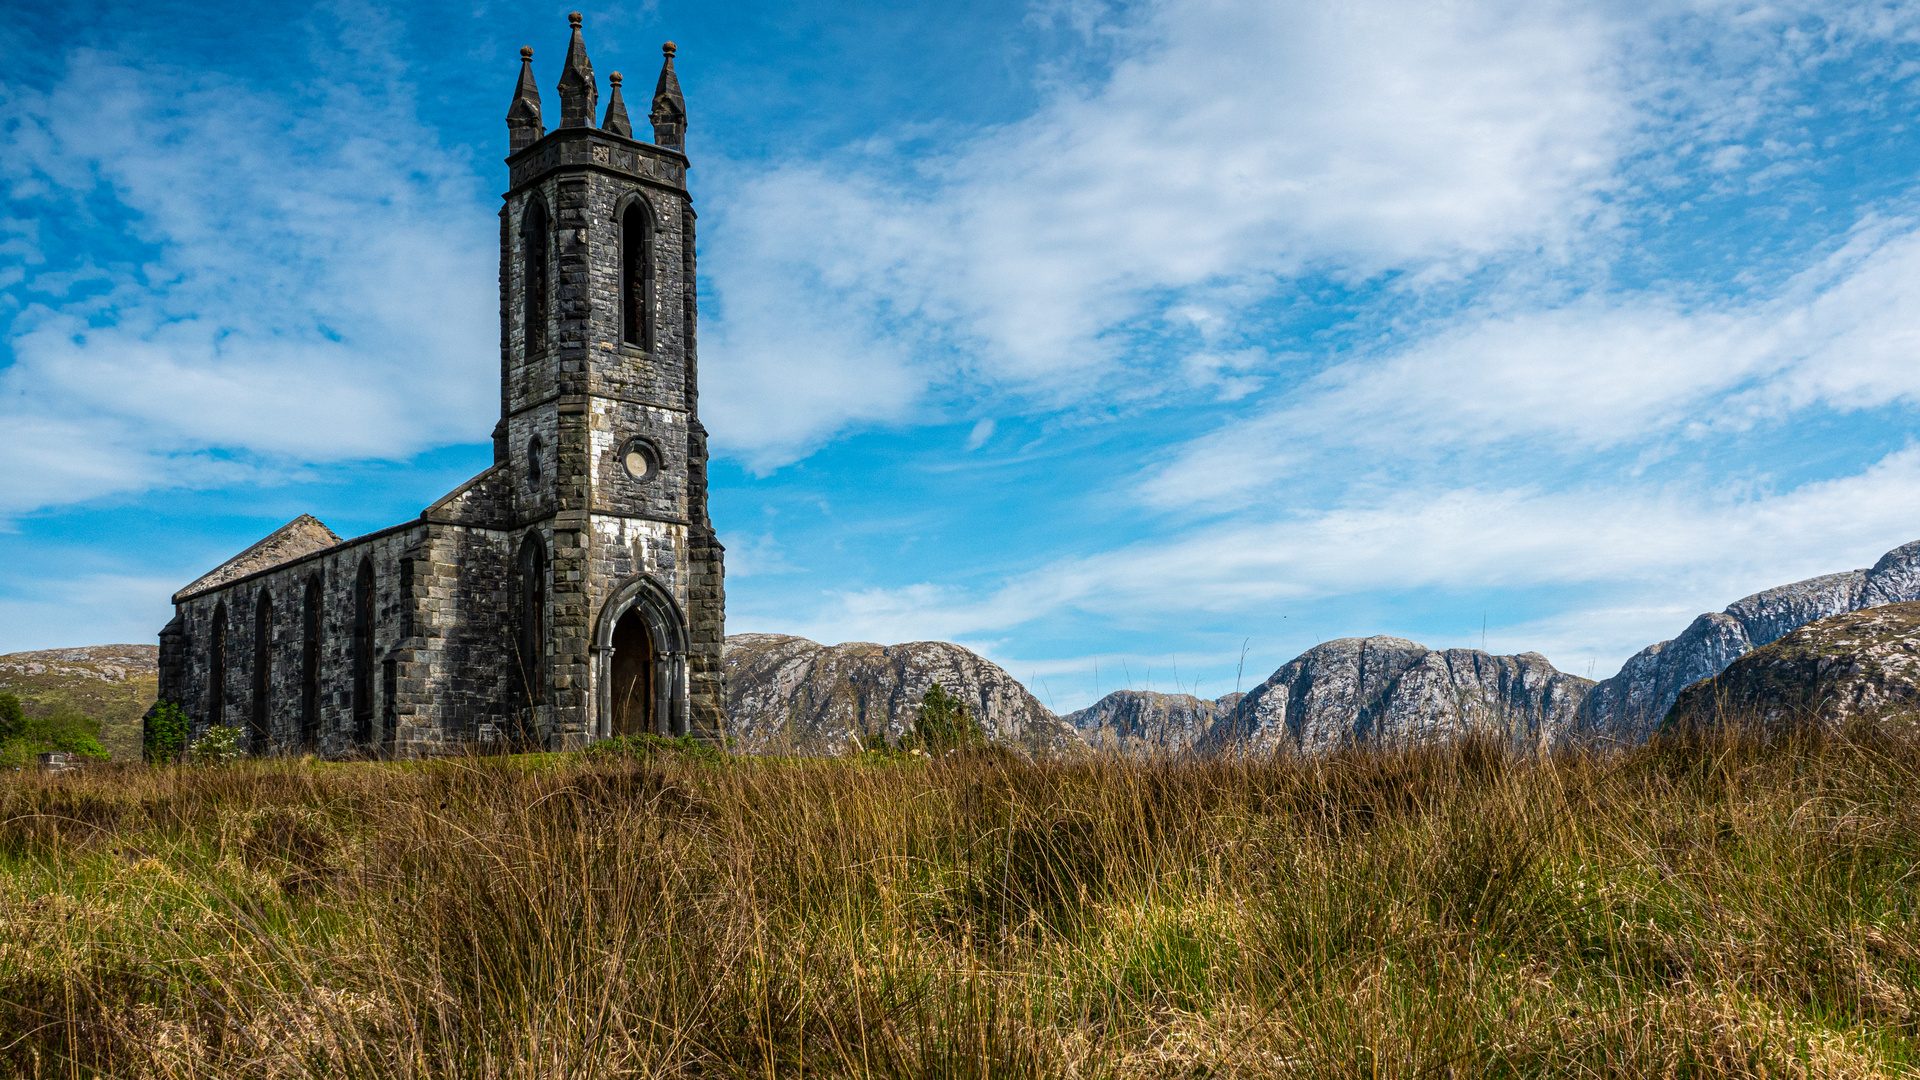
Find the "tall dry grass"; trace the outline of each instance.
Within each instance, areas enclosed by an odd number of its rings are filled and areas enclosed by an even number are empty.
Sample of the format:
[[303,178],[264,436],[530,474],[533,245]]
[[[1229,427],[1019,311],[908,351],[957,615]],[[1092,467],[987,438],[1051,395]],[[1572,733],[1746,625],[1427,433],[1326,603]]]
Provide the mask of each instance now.
[[1920,748],[1905,740],[1859,733],[1807,742],[1693,741],[1608,757],[1521,758],[1482,744],[1317,761],[1031,764],[984,753],[934,763],[575,757],[352,765],[282,762],[0,778],[0,1071],[23,1075],[480,1077],[697,1076],[1876,1076],[1911,1070],[1920,1021],[1920,942],[1914,870],[1920,827]]

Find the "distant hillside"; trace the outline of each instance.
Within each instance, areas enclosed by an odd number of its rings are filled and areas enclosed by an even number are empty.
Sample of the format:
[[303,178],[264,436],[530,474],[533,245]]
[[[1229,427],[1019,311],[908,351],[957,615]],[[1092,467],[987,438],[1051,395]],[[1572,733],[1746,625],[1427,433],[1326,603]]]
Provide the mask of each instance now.
[[943,642],[916,642],[887,646],[859,641],[829,646],[791,635],[741,634],[727,636],[724,661],[728,680],[729,734],[740,752],[776,754],[834,754],[882,732],[891,741],[910,731],[921,699],[935,681],[963,701],[985,727],[993,741],[1041,758],[1087,751],[1083,740],[1004,670],[963,647]]
[[1887,551],[1872,567],[1821,576],[1772,588],[1736,601],[1722,611],[1702,614],[1677,637],[1650,646],[1628,659],[1617,674],[1597,684],[1584,700],[1577,723],[1581,734],[1630,745],[1645,741],[1685,688],[1715,676],[1743,655],[1813,621],[1839,614],[1883,605],[1920,600],[1920,540]]
[[117,761],[139,758],[141,719],[157,695],[157,645],[124,644],[0,654],[0,692],[16,694],[29,714],[41,717],[61,705],[102,722],[101,742]]
[[1557,671],[1541,654],[1496,655],[1469,649],[1430,650],[1418,643],[1397,637],[1377,636],[1327,641],[1287,663],[1214,724],[1196,744],[1201,753],[1271,752],[1282,749],[1321,753],[1357,745],[1388,747],[1443,742],[1469,731],[1496,733],[1520,746],[1552,746],[1564,738],[1592,682]]
[[1165,754],[1179,754],[1193,747],[1219,719],[1230,715],[1243,694],[1233,693],[1213,701],[1190,695],[1118,689],[1091,705],[1062,717],[1095,749],[1117,751],[1125,755],[1150,757]]

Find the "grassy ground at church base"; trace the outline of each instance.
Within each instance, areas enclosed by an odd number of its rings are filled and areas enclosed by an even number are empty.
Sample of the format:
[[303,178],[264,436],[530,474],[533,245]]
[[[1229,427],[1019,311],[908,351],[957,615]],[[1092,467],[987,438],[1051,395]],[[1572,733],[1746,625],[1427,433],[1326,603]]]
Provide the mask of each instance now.
[[1525,760],[1480,745],[1314,762],[1032,765],[985,753],[932,762],[724,760],[683,752],[354,765],[280,762],[0,777],[0,1075],[163,1077],[1059,1076],[1063,1077],[1892,1076],[1920,1067],[1920,746],[1861,734],[1798,744],[1673,745],[1615,756]]

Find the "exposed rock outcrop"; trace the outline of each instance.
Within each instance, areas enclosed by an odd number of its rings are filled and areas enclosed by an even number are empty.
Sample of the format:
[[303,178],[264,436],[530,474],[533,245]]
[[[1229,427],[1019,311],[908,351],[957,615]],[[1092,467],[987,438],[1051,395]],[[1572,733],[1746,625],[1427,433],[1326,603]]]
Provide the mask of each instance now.
[[724,657],[729,695],[729,735],[741,753],[836,754],[881,732],[891,741],[912,730],[914,717],[924,694],[934,682],[961,699],[986,728],[992,741],[1040,758],[1086,753],[1086,743],[1004,670],[962,647],[945,642],[916,642],[889,646],[856,642],[829,646],[790,635],[743,634],[727,636]]
[[1803,625],[1833,615],[1891,603],[1920,600],[1920,540],[1889,551],[1871,568],[1821,576],[1755,593],[1718,612],[1703,614],[1676,638],[1650,646],[1628,660],[1616,675],[1597,684],[1586,698],[1575,728],[1581,737],[1627,744],[1643,743],[1688,685],[1715,676],[1752,649],[1772,642]]
[[1093,748],[1137,756],[1177,755],[1191,749],[1221,717],[1228,715],[1244,694],[1231,694],[1217,700],[1207,700],[1191,695],[1120,689],[1089,706],[1061,718],[1076,729]]
[[1571,725],[1591,681],[1557,671],[1540,653],[1499,656],[1476,650],[1432,650],[1403,638],[1377,636],[1328,641],[1290,661],[1254,690],[1199,740],[1199,750],[1208,753],[1270,753],[1288,748],[1318,754],[1354,745],[1401,746],[1446,740],[1472,730],[1492,732],[1527,747],[1557,743]]
[[1705,728],[1729,721],[1744,723],[1756,721],[1775,731],[1804,724],[1834,728],[1856,718],[1874,718],[1920,708],[1920,603],[1904,602],[1866,608],[1813,621],[1744,654],[1715,676],[1682,689],[1666,720],[1667,727]]

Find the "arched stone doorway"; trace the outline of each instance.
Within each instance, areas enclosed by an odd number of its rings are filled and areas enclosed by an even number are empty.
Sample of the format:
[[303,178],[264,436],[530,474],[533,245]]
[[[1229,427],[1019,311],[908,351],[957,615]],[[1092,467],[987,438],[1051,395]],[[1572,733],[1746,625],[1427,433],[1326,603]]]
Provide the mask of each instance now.
[[689,644],[684,616],[668,591],[650,576],[640,575],[623,582],[602,608],[595,634],[596,706],[595,737],[646,733],[683,736],[688,730],[685,662]]

